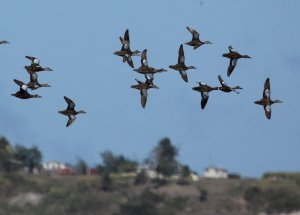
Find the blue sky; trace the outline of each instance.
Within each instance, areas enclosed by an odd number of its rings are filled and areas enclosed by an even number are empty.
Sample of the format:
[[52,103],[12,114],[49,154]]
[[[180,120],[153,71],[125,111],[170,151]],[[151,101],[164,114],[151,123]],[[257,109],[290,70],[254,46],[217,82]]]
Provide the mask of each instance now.
[[[29,1],[4,1],[1,7],[0,40],[9,40],[10,44],[0,46],[0,134],[6,136],[15,144],[36,145],[42,150],[45,160],[59,160],[75,162],[78,155],[92,165],[100,163],[99,152],[109,149],[140,161],[145,158],[161,138],[169,136],[173,143],[181,149],[179,159],[201,174],[204,168],[210,165],[216,165],[246,176],[258,176],[267,171],[300,171],[300,165],[300,114],[298,110],[300,103],[298,94],[300,59],[300,32],[299,28],[300,14],[300,2],[295,0],[287,1],[240,1],[230,0],[188,1],[131,0],[122,2],[118,1],[96,1],[53,0],[49,1],[27,0]],[[186,64],[196,66],[197,70],[188,71],[189,82],[185,83],[177,72],[173,70],[155,76],[155,83],[160,89],[150,90],[146,109],[141,109],[138,91],[130,88],[137,78],[143,81],[143,76],[135,72],[117,56],[111,54],[121,47],[118,37],[123,35],[128,27],[131,40],[131,50],[148,48],[148,60],[150,66],[167,68],[176,63],[179,45],[192,39],[190,33],[186,29],[187,25],[200,31],[200,38],[211,41],[213,45],[205,45],[196,50],[184,45]],[[19,89],[13,82],[14,78],[27,82],[30,78],[23,67],[30,63],[24,55],[36,56],[40,59],[41,65],[50,67],[55,71],[39,73],[39,82],[49,84],[53,87],[40,89],[34,92],[43,95],[42,99],[22,100],[9,96]],[[217,78],[219,73],[229,85],[239,85],[244,88],[239,95],[232,93],[212,92],[204,112],[200,107],[200,94],[191,90],[199,80],[214,86],[219,84]],[[273,113],[270,121],[265,118],[263,108],[252,102],[261,98],[264,81],[270,76],[272,94],[272,98],[281,100],[285,103],[272,105]],[[68,128],[64,127],[68,118],[56,113],[66,107],[63,96],[68,96],[75,101],[77,110],[84,109],[88,114],[78,116],[74,124]],[[225,77],[229,59],[222,57],[230,44],[240,53],[250,55],[253,59],[241,59],[230,78]],[[140,64],[140,57],[135,57],[134,62],[137,68]]]

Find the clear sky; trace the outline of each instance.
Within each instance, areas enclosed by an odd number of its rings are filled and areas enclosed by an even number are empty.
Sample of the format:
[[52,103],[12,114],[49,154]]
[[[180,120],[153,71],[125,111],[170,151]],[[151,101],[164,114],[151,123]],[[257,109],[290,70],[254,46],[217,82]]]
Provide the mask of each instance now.
[[[298,110],[300,103],[299,91],[300,69],[300,1],[294,0],[287,1],[273,0],[260,1],[212,0],[168,1],[152,0],[104,1],[52,0],[46,1],[28,0],[26,1],[3,1],[0,8],[0,40],[9,40],[10,44],[0,46],[0,135],[5,135],[13,144],[36,145],[43,151],[44,160],[58,160],[75,162],[77,155],[92,165],[100,162],[99,152],[109,149],[140,161],[145,158],[162,137],[170,137],[172,143],[180,148],[179,160],[201,174],[204,168],[210,165],[216,165],[246,176],[259,176],[266,171],[300,171],[300,114]],[[167,68],[177,62],[179,45],[191,40],[191,35],[186,29],[187,25],[200,31],[200,38],[211,41],[213,45],[205,45],[196,50],[184,45],[186,64],[196,66],[197,70],[188,71],[189,82],[185,84],[177,71],[172,70],[155,76],[155,83],[160,89],[149,90],[146,109],[141,108],[139,91],[130,88],[136,78],[143,80],[143,76],[135,72],[117,56],[112,53],[120,49],[121,45],[118,37],[123,35],[128,27],[131,40],[131,50],[148,48],[148,61],[150,66]],[[49,84],[53,87],[39,89],[32,92],[42,95],[42,99],[21,100],[9,95],[19,89],[13,81],[14,78],[27,82],[30,78],[23,67],[30,63],[24,55],[29,55],[38,57],[42,66],[48,66],[55,71],[39,73],[39,82]],[[218,85],[217,74],[221,74],[229,85],[239,85],[244,88],[239,95],[234,93],[212,92],[204,112],[200,107],[200,94],[191,89],[199,80],[213,86]],[[272,105],[272,120],[266,120],[262,107],[252,103],[262,97],[263,83],[270,76],[272,94],[272,98],[281,100],[285,103]],[[83,109],[87,114],[78,116],[74,124],[68,128],[64,127],[68,118],[56,112],[65,109],[64,95],[73,99],[78,110]],[[230,78],[225,77],[229,60],[222,57],[230,44],[240,53],[250,55],[253,59],[241,59]],[[134,61],[136,67],[140,66],[140,58],[135,56]]]

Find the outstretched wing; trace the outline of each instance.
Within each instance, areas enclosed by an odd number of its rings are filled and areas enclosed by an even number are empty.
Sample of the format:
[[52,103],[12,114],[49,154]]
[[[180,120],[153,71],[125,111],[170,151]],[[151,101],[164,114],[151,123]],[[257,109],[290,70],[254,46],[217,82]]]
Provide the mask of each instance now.
[[127,29],[124,34],[124,39],[122,41],[123,46],[122,44],[122,50],[126,50],[126,51],[130,50],[130,43],[129,34],[129,30]]
[[271,91],[270,90],[270,81],[268,77],[265,82],[264,87],[263,97],[264,99],[269,98],[270,98]]
[[227,76],[229,77],[233,71],[237,63],[237,59],[230,59],[230,61],[227,72]]
[[201,98],[202,96],[201,103],[201,108],[204,109],[208,101],[209,96],[208,92],[201,92]]
[[147,55],[147,49],[144,49],[141,55],[141,65],[144,66],[148,66]]
[[193,40],[198,40],[199,38],[199,33],[195,30],[189,27],[187,27],[187,30],[192,34],[193,38]]
[[271,105],[264,105],[265,116],[268,118],[266,119],[270,119],[271,117]]
[[67,122],[66,127],[68,127],[75,121],[76,117],[75,115],[68,115],[69,118]]
[[179,71],[182,78],[185,82],[188,82],[188,77],[186,71]]
[[181,44],[179,49],[178,56],[178,63],[180,64],[184,64],[185,60],[184,52],[183,47],[183,45]]
[[221,75],[218,75],[218,79],[221,85],[223,86],[227,86],[228,88],[228,86],[222,78]]
[[37,75],[38,77],[37,73],[30,73],[30,82],[37,82]]
[[142,89],[141,92],[141,104],[143,108],[145,108],[147,100],[147,98],[148,94],[146,89]]
[[64,98],[66,102],[68,105],[67,109],[72,110],[74,110],[75,106],[75,104],[72,100],[65,96],[64,97]]

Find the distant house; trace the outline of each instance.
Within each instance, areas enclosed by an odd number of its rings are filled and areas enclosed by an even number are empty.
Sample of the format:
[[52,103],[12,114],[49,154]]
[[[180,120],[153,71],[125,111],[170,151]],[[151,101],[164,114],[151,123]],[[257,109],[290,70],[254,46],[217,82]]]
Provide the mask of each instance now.
[[61,175],[73,175],[75,171],[74,170],[72,167],[62,162],[56,161],[48,161],[43,164],[43,170],[46,172],[55,173]]
[[142,165],[137,167],[137,171],[135,172],[139,173],[143,171],[144,171],[148,178],[152,179],[157,178],[163,178],[163,175],[158,173],[157,171],[153,169],[148,165]]
[[226,169],[220,168],[213,166],[209,166],[211,167],[207,167],[204,172],[204,177],[209,178],[228,178],[228,171]]

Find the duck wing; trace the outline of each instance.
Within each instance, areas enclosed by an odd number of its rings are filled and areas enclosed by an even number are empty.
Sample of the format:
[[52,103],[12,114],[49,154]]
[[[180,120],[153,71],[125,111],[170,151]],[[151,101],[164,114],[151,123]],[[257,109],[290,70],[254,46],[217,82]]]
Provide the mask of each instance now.
[[147,101],[147,95],[148,97],[147,89],[142,89],[141,92],[141,104],[143,108],[145,108]]
[[188,82],[188,77],[186,71],[179,71],[182,78],[185,82]]
[[201,108],[204,109],[208,101],[209,96],[208,92],[201,92],[201,98],[202,96],[201,103]]
[[126,50],[126,51],[130,50],[130,46],[129,33],[128,29],[127,29],[124,34],[124,37],[122,41],[122,50]]
[[[130,67],[134,68],[133,60],[132,60],[131,56],[127,56],[125,57],[126,61]],[[123,59],[124,59],[124,58],[123,57]]]
[[38,77],[37,73],[31,73],[30,76],[30,82],[37,82],[37,75]]
[[193,40],[199,40],[199,33],[195,30],[189,27],[187,27],[187,30],[192,34],[193,38]]
[[227,76],[229,77],[233,71],[235,67],[237,64],[237,59],[230,59],[230,61],[227,71]]
[[271,117],[271,105],[264,105],[265,116],[268,118],[266,119],[270,119]]
[[66,127],[68,127],[75,121],[76,117],[75,115],[68,115],[69,118],[67,122]]
[[183,45],[181,44],[179,49],[178,56],[178,64],[184,64],[185,63],[185,59]]
[[75,103],[69,98],[65,96],[64,97],[64,98],[66,102],[68,105],[67,109],[70,110],[74,110],[75,107]]
[[218,75],[218,79],[220,83],[222,86],[229,87],[226,83],[222,78],[221,75]]
[[270,89],[270,81],[268,77],[265,82],[264,87],[263,98],[265,99],[269,99],[270,97],[271,92]]
[[144,66],[148,67],[147,54],[147,49],[144,49],[141,55],[141,65]]

